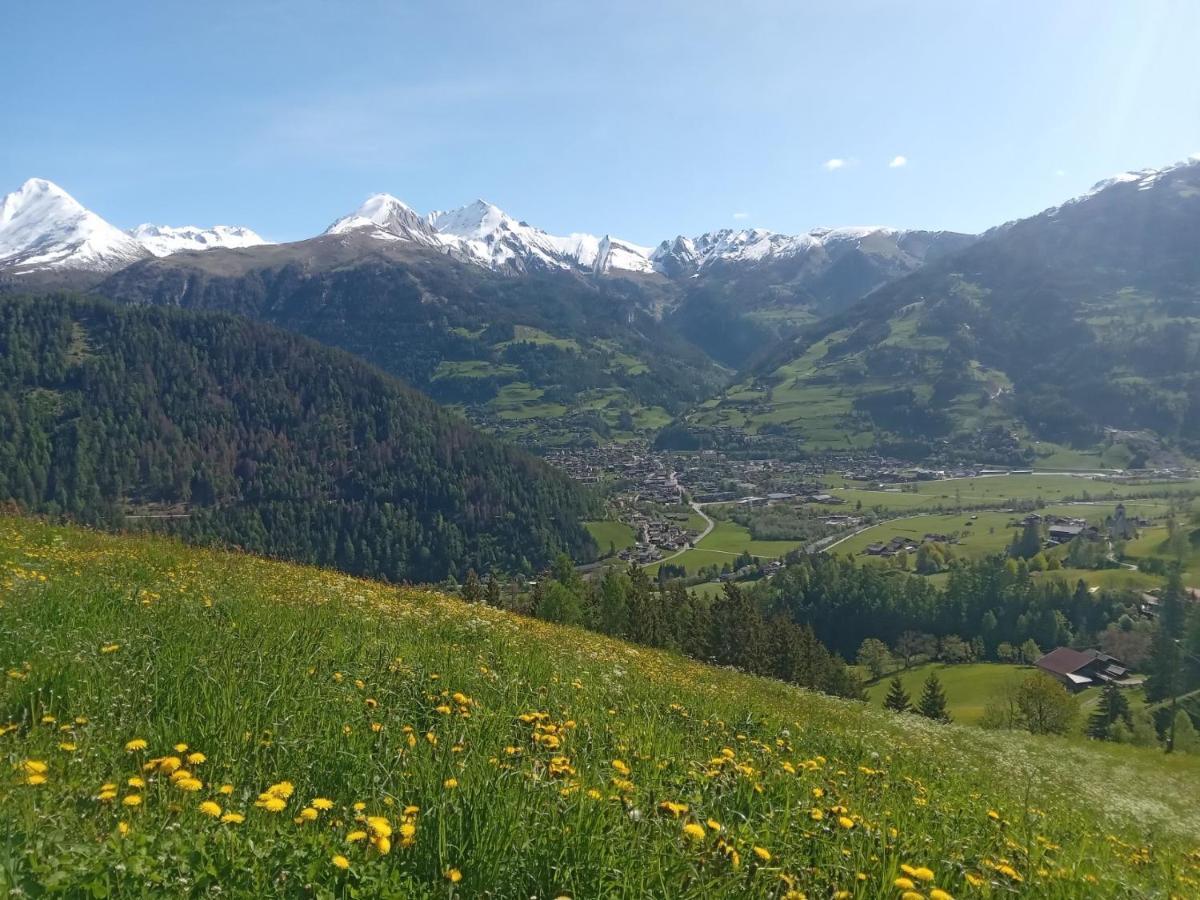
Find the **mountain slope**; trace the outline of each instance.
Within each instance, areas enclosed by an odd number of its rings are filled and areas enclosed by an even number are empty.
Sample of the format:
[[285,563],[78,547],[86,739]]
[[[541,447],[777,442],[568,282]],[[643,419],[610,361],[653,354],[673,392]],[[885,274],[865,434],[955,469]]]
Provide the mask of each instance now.
[[0,519],[0,576],[5,604],[0,656],[13,671],[0,684],[0,746],[11,761],[0,796],[0,842],[9,849],[0,877],[23,894],[350,895],[378,897],[797,897],[901,897],[896,878],[911,878],[924,896],[1094,898],[1193,896],[1200,877],[1199,772],[1194,757],[943,725],[878,710],[437,595],[244,556],[192,549],[164,540],[117,538],[22,520]]
[[[97,291],[120,302],[171,305],[228,311],[261,319],[355,353],[425,390],[440,402],[458,405],[476,421],[516,438],[546,444],[600,439],[652,430],[720,386],[723,374],[711,361],[659,321],[658,306],[666,300],[665,287],[646,280],[589,277],[555,268],[533,270],[516,277],[460,260],[425,242],[433,239],[416,216],[406,219],[414,239],[377,239],[371,227],[350,226],[320,238],[290,244],[175,256],[132,265],[104,281]],[[405,221],[405,208],[381,203],[377,212],[384,221]]]
[[873,293],[867,300],[827,319],[762,363],[753,379],[698,414],[696,422],[767,428],[810,439],[813,445],[914,442],[927,448],[939,439],[968,443],[985,431],[1010,448],[1014,436],[1090,446],[1102,438],[1107,430],[1150,431],[1195,451],[1200,443],[1200,255],[1200,161],[1129,175],[1103,183],[1083,197],[988,232],[979,241]]
[[103,272],[114,271],[148,255],[147,251],[132,237],[116,228],[85,208],[57,185],[43,179],[31,178],[18,189],[0,200],[0,268],[19,274],[43,272],[47,270]]
[[518,571],[546,564],[558,551],[589,558],[595,547],[580,523],[591,507],[575,484],[539,461],[479,433],[410,389],[354,358],[249,320],[160,309],[127,309],[71,298],[0,299],[0,497],[16,499],[31,510],[62,514],[105,525],[156,524],[195,540],[228,542],[261,552],[393,579],[436,581],[468,569]]
[[657,268],[669,274],[682,289],[682,297],[668,318],[674,327],[721,362],[740,368],[761,354],[779,337],[840,310],[882,285],[971,244],[975,237],[951,232],[908,231],[877,227],[818,229],[795,237],[759,229],[710,233],[694,239],[680,238],[661,244],[652,257]]

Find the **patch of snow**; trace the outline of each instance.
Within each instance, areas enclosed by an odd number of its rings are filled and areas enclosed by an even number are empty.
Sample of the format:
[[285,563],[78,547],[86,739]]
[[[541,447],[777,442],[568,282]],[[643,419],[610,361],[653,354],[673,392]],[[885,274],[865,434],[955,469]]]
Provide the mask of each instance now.
[[170,227],[146,223],[129,230],[129,234],[154,255],[161,258],[183,250],[206,250],[218,248],[242,248],[262,245],[270,243],[249,228],[238,226],[218,225],[205,229],[194,226]]

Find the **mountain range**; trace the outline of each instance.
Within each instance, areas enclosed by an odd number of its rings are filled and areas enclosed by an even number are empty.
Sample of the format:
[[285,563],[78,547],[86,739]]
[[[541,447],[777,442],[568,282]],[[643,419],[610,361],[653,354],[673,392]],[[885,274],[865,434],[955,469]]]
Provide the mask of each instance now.
[[34,178],[4,199],[0,220],[0,290],[78,287],[122,303],[184,306],[248,315],[356,353],[492,430],[536,447],[664,434],[669,443],[759,445],[795,452],[877,447],[920,455],[947,452],[1017,461],[1066,445],[1091,446],[1116,440],[1135,448],[1140,431],[1182,446],[1200,437],[1200,405],[1191,373],[1200,365],[1200,336],[1193,333],[1200,273],[1194,248],[1200,229],[1200,162],[1190,160],[1175,166],[1125,173],[1055,207],[977,235],[877,227],[820,228],[798,236],[746,228],[670,238],[652,249],[607,235],[553,235],[480,200],[458,209],[421,214],[390,194],[376,194],[313,238],[272,245],[248,229],[226,225],[205,229],[143,225],[124,233],[48,182]]

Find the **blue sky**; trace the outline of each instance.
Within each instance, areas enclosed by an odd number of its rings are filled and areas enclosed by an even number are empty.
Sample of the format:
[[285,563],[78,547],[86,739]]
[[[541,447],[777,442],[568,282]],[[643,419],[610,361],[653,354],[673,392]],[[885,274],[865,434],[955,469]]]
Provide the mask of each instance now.
[[612,233],[647,245],[673,235],[741,225],[796,232],[818,225],[873,224],[976,230],[1047,207],[1120,170],[1167,164],[1200,151],[1200,4],[1191,0],[872,2],[560,2],[418,3],[317,0],[81,2],[7,3],[0,68],[0,194],[35,175],[52,179],[116,225],[244,223],[277,240],[308,237],[376,191],[393,192],[421,211],[458,206],[482,196],[547,231]]

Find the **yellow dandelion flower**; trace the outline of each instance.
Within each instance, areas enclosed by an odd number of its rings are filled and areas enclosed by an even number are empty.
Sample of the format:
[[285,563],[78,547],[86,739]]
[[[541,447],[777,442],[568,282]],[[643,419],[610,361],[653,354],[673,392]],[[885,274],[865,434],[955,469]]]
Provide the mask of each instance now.
[[414,805],[407,805],[403,810],[403,815],[408,816],[414,816],[419,813],[421,807]]
[[317,810],[311,807],[305,807],[298,813],[298,819],[303,822],[309,822],[314,821],[318,818],[319,814]]
[[391,846],[391,842],[389,838],[385,836],[380,836],[375,838],[373,843],[377,852],[382,855],[386,855],[390,852]]
[[980,887],[985,883],[985,879],[978,874],[973,872],[967,872],[964,877],[969,884],[973,887]]
[[45,784],[47,780],[46,774],[34,773],[26,776],[25,779],[25,783],[30,786],[39,786]]
[[223,784],[218,788],[218,793],[222,795],[228,796],[232,794],[234,790],[234,786],[231,784]]
[[130,828],[128,823],[124,821],[119,821],[117,827],[119,835],[123,837],[128,835]]
[[762,862],[766,863],[771,861],[772,857],[768,850],[759,846],[754,846],[753,851],[756,857]]
[[450,868],[445,873],[446,879],[453,883],[458,883],[463,878],[461,871],[456,868]]
[[370,816],[366,818],[367,826],[371,833],[378,837],[390,837],[393,833],[390,823],[387,818],[380,816]]
[[700,840],[704,838],[706,833],[704,826],[694,822],[689,822],[682,827],[683,834],[687,837],[694,840]]
[[204,786],[201,780],[189,776],[175,782],[175,786],[181,790],[189,792],[196,792],[201,790]]
[[142,801],[142,798],[140,794],[131,794],[124,797],[122,801],[123,805],[133,807],[140,805]]
[[410,841],[415,837],[416,828],[414,823],[405,821],[399,827],[399,835],[406,841]]
[[720,831],[722,827],[720,823],[712,818],[708,818],[705,823],[710,830],[716,831]]
[[906,890],[901,895],[900,900],[925,900],[924,895],[916,891]]
[[336,853],[331,860],[332,864],[337,868],[341,870],[347,870],[350,866],[349,860],[344,856]]
[[272,796],[268,796],[264,799],[261,799],[255,804],[269,812],[276,813],[283,811],[286,807],[286,801],[280,797]]
[[458,782],[456,778],[451,777],[451,778],[446,779],[443,783],[444,788],[449,789],[454,789],[458,787]]
[[611,762],[612,768],[623,776],[628,776],[631,772],[630,768],[623,760],[616,759]]
[[838,817],[838,822],[841,827],[845,829],[852,829],[856,823],[850,818],[844,815]]
[[917,879],[923,881],[934,881],[935,875],[933,871],[927,867],[917,867],[911,874]]
[[186,752],[189,748],[188,744],[180,742],[175,744],[173,748],[176,752],[181,754]]
[[185,757],[189,765],[199,765],[205,763],[207,759],[206,755],[200,752],[194,752]]
[[360,830],[353,830],[347,834],[346,840],[351,843],[355,843],[363,840],[367,838],[367,832]]
[[22,770],[27,774],[32,775],[40,775],[44,774],[48,771],[48,767],[45,762],[38,760],[24,760],[21,765]]
[[241,824],[245,821],[245,817],[243,814],[234,812],[226,812],[221,818],[220,822],[227,824]]
[[929,893],[930,900],[954,900],[953,896],[946,891],[939,888],[933,888]]
[[901,876],[896,878],[893,883],[895,887],[904,890],[909,890],[915,888],[915,883],[912,879],[905,876]]
[[136,738],[126,742],[124,749],[128,752],[138,752],[146,749],[148,745],[146,740],[140,738]]
[[146,783],[144,779],[138,776],[129,777],[126,782],[129,787],[137,789],[141,789],[145,787]]
[[220,818],[222,814],[222,809],[216,802],[209,800],[199,804],[198,808],[201,813],[212,818]]
[[334,805],[333,801],[326,798],[319,797],[312,800],[310,805],[317,810],[326,811],[332,809]]
[[821,821],[824,817],[824,812],[819,808],[814,807],[810,811],[810,818],[815,821]]
[[75,751],[77,749],[77,745],[72,742],[59,742],[58,747],[61,751],[70,753]]

